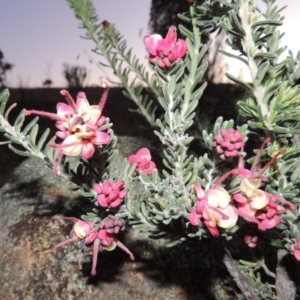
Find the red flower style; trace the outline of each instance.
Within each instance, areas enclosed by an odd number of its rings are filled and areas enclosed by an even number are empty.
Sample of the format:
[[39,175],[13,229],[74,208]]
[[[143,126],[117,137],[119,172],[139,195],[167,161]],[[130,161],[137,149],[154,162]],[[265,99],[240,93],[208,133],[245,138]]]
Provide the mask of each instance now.
[[97,199],[100,206],[106,208],[106,207],[113,208],[117,207],[122,203],[123,199],[127,195],[128,191],[123,189],[125,185],[125,182],[126,181],[122,180],[115,183],[111,181],[106,181],[101,185],[97,183],[94,184],[94,190],[96,191],[97,195]]
[[150,35],[151,34],[145,35],[143,40],[150,55],[149,60],[150,63],[156,62],[160,68],[169,68],[173,62],[177,62],[182,61],[182,59],[185,55],[187,51],[187,46],[185,41],[181,39],[177,40],[176,26],[171,26],[164,40],[161,35],[156,34]]
[[[79,270],[82,270],[82,265],[83,253],[93,247],[93,261],[92,266],[91,275],[96,275],[96,268],[98,256],[98,252],[101,250],[106,250],[110,251],[115,249],[117,246],[129,254],[131,260],[135,260],[134,256],[128,248],[114,237],[113,233],[118,233],[119,230],[123,228],[124,230],[124,220],[123,222],[119,219],[113,220],[116,222],[114,227],[117,228],[112,231],[112,220],[108,219],[104,225],[99,230],[95,230],[93,222],[91,221],[86,222],[76,218],[70,217],[63,217],[62,220],[69,220],[75,222],[73,230],[71,232],[71,238],[58,244],[50,250],[55,251],[59,248],[74,241],[81,241],[81,253],[79,257],[78,266]],[[122,227],[118,225],[121,221]],[[107,223],[109,223],[107,227]]]
[[135,172],[138,173],[142,172],[146,174],[147,175],[151,175],[156,167],[155,163],[152,161],[151,160],[151,155],[149,149],[145,148],[141,148],[136,154],[130,155],[128,160],[131,165],[134,165],[135,163],[136,167]]
[[93,155],[97,147],[102,147],[102,145],[109,144],[112,138],[105,132],[98,130],[98,128],[104,124],[106,119],[105,117],[101,115],[103,109],[107,98],[108,87],[105,83],[105,91],[100,101],[99,105],[90,105],[84,92],[79,92],[77,98],[76,103],[66,90],[62,90],[61,94],[65,96],[68,104],[62,103],[58,103],[57,108],[57,114],[40,111],[30,110],[25,110],[25,115],[28,116],[33,114],[51,118],[56,120],[56,126],[58,130],[55,135],[64,140],[60,145],[53,142],[49,143],[50,146],[59,149],[56,156],[54,168],[55,170],[55,174],[59,175],[60,173],[59,168],[58,170],[59,159],[62,154],[69,156],[76,156],[80,154],[84,159],[90,159]]

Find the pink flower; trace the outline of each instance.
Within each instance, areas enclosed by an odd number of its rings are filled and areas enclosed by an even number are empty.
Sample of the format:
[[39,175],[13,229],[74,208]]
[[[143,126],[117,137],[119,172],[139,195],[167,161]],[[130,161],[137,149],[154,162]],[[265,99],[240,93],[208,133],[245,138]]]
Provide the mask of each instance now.
[[147,175],[151,175],[156,167],[155,163],[152,161],[151,160],[151,155],[149,149],[145,148],[141,148],[136,154],[132,155],[130,155],[128,160],[131,165],[136,165],[136,167],[135,172],[138,173],[142,172],[146,174]]
[[281,219],[279,218],[278,214],[284,213],[286,210],[284,207],[279,205],[275,203],[275,197],[272,197],[272,195],[270,195],[268,204],[262,209],[256,213],[255,218],[260,222],[259,225],[259,229],[264,230],[270,229],[274,227],[275,227],[281,223]]
[[217,152],[220,156],[221,159],[223,160],[237,156],[239,151],[243,148],[244,144],[243,140],[243,136],[241,132],[237,131],[232,128],[231,128],[227,130],[226,129],[222,129],[220,133],[214,137],[213,147],[215,147]]
[[125,184],[125,180],[120,181],[115,183],[111,181],[106,181],[101,185],[97,183],[94,184],[94,189],[97,193],[97,197],[99,205],[102,207],[107,208],[105,207],[113,208],[117,207],[122,203],[123,199],[127,195],[128,191],[123,189]]
[[[83,253],[93,247],[93,261],[92,266],[91,275],[96,275],[96,268],[99,250],[106,250],[110,251],[115,249],[116,245],[129,254],[131,260],[135,260],[134,256],[126,246],[116,239],[113,235],[123,228],[125,223],[123,219],[116,218],[112,219],[108,219],[100,228],[99,230],[95,230],[93,222],[91,221],[86,222],[76,218],[70,217],[64,217],[63,220],[69,220],[75,222],[73,230],[71,232],[71,238],[56,245],[50,250],[54,251],[63,246],[74,241],[81,241],[81,254],[79,257],[78,266],[81,271],[82,265]],[[111,228],[115,228],[112,233]],[[107,225],[107,221],[109,224]]]
[[176,28],[173,26],[171,26],[164,40],[160,35],[156,34],[152,35],[145,35],[143,40],[150,55],[149,60],[150,63],[156,62],[160,68],[169,68],[173,62],[177,61],[182,61],[182,59],[185,55],[187,51],[187,46],[185,41],[180,38],[177,42],[177,37]]
[[60,145],[53,142],[49,143],[50,146],[58,149],[54,167],[57,175],[61,174],[58,168],[59,159],[62,154],[69,156],[75,156],[80,155],[86,159],[90,159],[97,148],[110,143],[111,137],[105,132],[98,130],[105,122],[106,118],[101,115],[103,109],[106,102],[108,90],[108,86],[105,84],[105,90],[100,102],[99,105],[90,105],[84,92],[79,92],[75,103],[71,95],[66,90],[62,90],[61,94],[65,96],[68,104],[62,103],[58,103],[57,108],[57,114],[49,113],[40,111],[30,110],[25,111],[26,116],[33,114],[48,117],[56,120],[56,126],[58,130],[55,135],[64,140]]
[[228,229],[232,228],[237,223],[238,215],[236,209],[230,204],[231,198],[227,191],[221,187],[215,187],[211,189],[204,195],[203,194],[200,184],[196,183],[194,186],[198,202],[195,210],[190,213],[189,218],[190,223],[195,226],[199,226],[201,223],[201,217],[204,221],[204,223],[209,231],[213,236],[219,236],[219,231],[217,226],[221,228]]
[[257,246],[258,240],[258,236],[245,235],[244,237],[244,241],[247,245],[247,246],[251,248],[255,248]]

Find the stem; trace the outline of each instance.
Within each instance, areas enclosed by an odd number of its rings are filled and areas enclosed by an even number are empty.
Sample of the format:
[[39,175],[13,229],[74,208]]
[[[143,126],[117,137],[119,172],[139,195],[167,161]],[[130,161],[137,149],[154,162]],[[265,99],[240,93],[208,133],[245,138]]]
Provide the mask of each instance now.
[[[248,66],[251,73],[252,80],[254,84],[257,77],[258,69],[258,65],[255,60],[254,57],[258,50],[254,42],[252,35],[252,30],[251,25],[249,21],[250,17],[251,9],[249,6],[249,1],[241,1],[246,3],[240,3],[239,15],[241,19],[241,25],[245,32],[244,41],[244,45],[248,60]],[[256,100],[258,107],[260,107],[263,116],[269,115],[269,110],[268,105],[264,102],[264,98],[266,91],[266,87],[262,85],[258,86],[258,87],[253,84],[253,94]],[[275,139],[274,134],[266,128],[264,130],[266,137],[270,137],[273,141]]]
[[10,123],[5,119],[3,115],[0,114],[0,122],[1,126],[6,130],[4,131],[13,137],[20,142],[25,149],[31,154],[41,159],[42,160],[44,160],[46,156],[40,151],[37,151],[39,150],[33,148],[32,146],[28,141],[27,136],[25,136],[22,132],[18,133],[16,131],[14,127],[10,125]]
[[197,24],[197,13],[196,9],[194,5],[191,5],[190,7],[190,11],[192,22],[193,29],[194,41],[194,48],[196,56],[198,53],[199,55],[199,50],[201,43],[201,32],[200,28]]

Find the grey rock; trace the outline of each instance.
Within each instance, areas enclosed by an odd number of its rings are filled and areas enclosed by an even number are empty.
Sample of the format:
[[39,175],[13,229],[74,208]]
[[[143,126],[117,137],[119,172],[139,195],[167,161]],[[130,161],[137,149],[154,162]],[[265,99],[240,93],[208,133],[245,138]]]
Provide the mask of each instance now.
[[[68,238],[73,225],[67,222],[58,222],[58,217],[62,215],[79,217],[85,211],[90,210],[91,206],[87,199],[82,199],[78,193],[69,189],[69,185],[63,179],[55,177],[53,173],[42,167],[42,162],[32,158],[25,160],[13,170],[7,169],[8,178],[2,173],[0,178],[4,184],[0,190],[0,209],[1,213],[0,224],[0,246],[2,250],[0,258],[0,281],[2,285],[0,292],[0,299],[10,300],[19,299],[41,299],[46,300],[79,299],[231,299],[220,279],[227,277],[226,272],[217,274],[216,267],[209,265],[209,259],[201,257],[199,250],[188,245],[183,245],[170,249],[160,249],[153,243],[149,242],[143,237],[131,232],[120,238],[131,250],[136,255],[136,260],[132,262],[126,253],[120,250],[109,252],[105,251],[99,254],[96,277],[90,276],[91,262],[91,255],[86,255],[83,264],[83,270],[79,271],[77,267],[78,243],[73,243],[59,249],[54,254],[50,250],[53,246]],[[145,145],[145,141],[136,138],[120,137],[118,143],[121,159],[135,152]],[[15,156],[11,155],[12,161]]]

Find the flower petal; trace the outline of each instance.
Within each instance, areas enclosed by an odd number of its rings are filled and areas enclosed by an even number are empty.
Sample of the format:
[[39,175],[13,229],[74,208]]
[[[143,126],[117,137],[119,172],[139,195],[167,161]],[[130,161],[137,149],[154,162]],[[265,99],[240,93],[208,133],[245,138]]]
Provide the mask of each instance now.
[[82,144],[82,149],[81,154],[84,159],[90,159],[93,155],[95,151],[95,147],[92,143],[88,142],[86,142]]
[[149,34],[144,36],[143,41],[146,46],[147,49],[151,55],[156,56],[157,54],[156,50],[159,41],[162,40],[162,36],[158,34],[150,35]]
[[56,107],[57,109],[57,114],[58,116],[66,118],[72,116],[70,115],[74,114],[74,111],[71,106],[68,105],[64,103],[58,103]]
[[[77,138],[77,136],[73,135],[69,135],[62,143],[63,148],[63,153],[68,156],[76,156],[80,154],[82,149],[82,140]],[[69,146],[64,146],[64,145],[68,145]]]
[[95,135],[91,138],[91,142],[96,145],[98,146],[106,144],[109,144],[111,140],[111,138],[106,132],[100,131],[96,131]]

